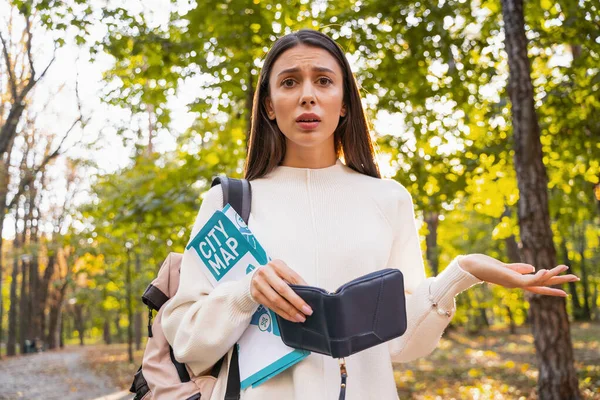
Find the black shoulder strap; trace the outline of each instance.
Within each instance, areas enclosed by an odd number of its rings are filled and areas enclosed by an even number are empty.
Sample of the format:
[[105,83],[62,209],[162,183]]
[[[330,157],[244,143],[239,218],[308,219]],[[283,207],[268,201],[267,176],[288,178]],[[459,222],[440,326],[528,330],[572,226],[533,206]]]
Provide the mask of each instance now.
[[239,366],[238,357],[238,347],[237,343],[233,345],[233,349],[229,371],[225,396],[224,400],[240,400],[240,390],[241,390]]
[[[211,188],[220,183],[223,191],[223,206],[229,203],[242,218],[246,224],[248,224],[251,207],[251,187],[250,182],[245,179],[237,179],[220,176],[213,179]],[[240,377],[237,344],[234,346],[229,370],[225,400],[236,400],[240,399]],[[226,355],[216,363],[211,374],[217,377],[224,359]]]
[[212,187],[220,183],[223,191],[223,206],[230,204],[242,218],[247,225],[251,209],[251,184],[245,179],[237,179],[220,176],[213,179],[211,186]]

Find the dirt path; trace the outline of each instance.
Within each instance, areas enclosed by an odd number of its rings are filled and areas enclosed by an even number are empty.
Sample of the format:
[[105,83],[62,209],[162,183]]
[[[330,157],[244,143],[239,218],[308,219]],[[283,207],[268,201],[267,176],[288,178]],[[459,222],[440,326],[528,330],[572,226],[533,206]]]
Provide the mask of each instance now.
[[85,349],[69,348],[63,350],[46,352],[25,356],[19,356],[0,360],[0,399],[4,400],[23,399],[74,400],[120,400],[131,399],[133,396],[112,385],[108,378],[97,375],[86,367],[84,360]]

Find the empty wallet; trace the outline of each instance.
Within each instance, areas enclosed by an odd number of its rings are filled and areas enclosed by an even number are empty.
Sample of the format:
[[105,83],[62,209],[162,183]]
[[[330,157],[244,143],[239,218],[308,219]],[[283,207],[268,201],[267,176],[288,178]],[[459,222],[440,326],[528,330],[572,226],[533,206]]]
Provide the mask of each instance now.
[[373,272],[348,282],[332,293],[318,287],[302,285],[289,285],[312,309],[313,313],[302,323],[291,322],[277,315],[280,333],[283,342],[290,347],[328,355],[337,358],[342,358],[398,337],[406,331],[407,323],[403,276],[400,270],[390,268]]

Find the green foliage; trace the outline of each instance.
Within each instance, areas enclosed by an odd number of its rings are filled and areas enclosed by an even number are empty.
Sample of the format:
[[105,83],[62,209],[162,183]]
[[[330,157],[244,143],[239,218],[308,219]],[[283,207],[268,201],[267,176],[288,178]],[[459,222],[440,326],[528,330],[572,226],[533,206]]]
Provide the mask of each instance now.
[[[507,91],[507,59],[503,48],[500,1],[440,1],[436,7],[419,1],[393,2],[378,0],[328,2],[321,5],[301,0],[281,3],[208,0],[181,11],[172,2],[168,24],[157,26],[145,15],[118,8],[102,10],[107,35],[94,47],[96,52],[106,52],[115,58],[114,66],[104,74],[108,86],[102,100],[133,112],[153,114],[156,129],[169,130],[172,124],[169,101],[185,88],[194,87],[195,98],[187,106],[197,117],[177,139],[177,150],[147,155],[142,145],[132,158],[130,166],[115,173],[94,177],[94,201],[80,210],[87,228],[83,233],[83,249],[93,255],[105,273],[93,276],[95,290],[102,288],[101,306],[108,311],[124,306],[125,243],[132,243],[131,261],[137,256],[142,259],[142,271],[136,275],[134,297],[139,295],[169,250],[181,251],[200,204],[201,195],[215,174],[241,175],[252,99],[263,57],[279,35],[309,26],[331,35],[350,57],[370,119],[377,119],[384,110],[401,122],[402,131],[376,132],[379,148],[397,170],[393,177],[406,186],[412,195],[419,215],[438,217],[436,254],[442,269],[455,255],[480,252],[508,261],[508,242],[520,240],[516,214],[519,196],[513,162],[510,110]],[[531,67],[545,163],[549,174],[550,208],[557,249],[563,238],[575,269],[587,260],[591,288],[599,283],[597,242],[599,210],[593,189],[600,179],[600,100],[600,57],[597,5],[590,1],[543,1],[526,4]],[[482,286],[460,296],[456,321],[474,331],[481,328],[480,309],[486,309],[492,324],[508,326],[509,309],[516,325],[523,323],[528,309],[522,291]],[[584,252],[576,251],[582,240],[575,234],[583,229],[585,240]],[[422,235],[431,234],[432,227],[423,226]]]
[[57,48],[65,44],[66,35],[70,32],[74,35],[77,44],[81,45],[88,41],[88,37],[89,31],[94,20],[92,3],[84,0],[76,0],[69,2],[54,0],[8,0],[9,5],[14,6],[23,17],[30,19],[35,18],[46,31],[51,35]]

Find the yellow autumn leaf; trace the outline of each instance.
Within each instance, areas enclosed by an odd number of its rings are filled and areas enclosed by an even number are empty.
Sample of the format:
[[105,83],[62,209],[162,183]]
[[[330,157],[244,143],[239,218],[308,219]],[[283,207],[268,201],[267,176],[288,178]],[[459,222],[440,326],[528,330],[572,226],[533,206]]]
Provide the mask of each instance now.
[[481,371],[477,369],[473,368],[472,368],[468,371],[468,375],[473,378],[476,378],[481,376]]

